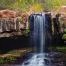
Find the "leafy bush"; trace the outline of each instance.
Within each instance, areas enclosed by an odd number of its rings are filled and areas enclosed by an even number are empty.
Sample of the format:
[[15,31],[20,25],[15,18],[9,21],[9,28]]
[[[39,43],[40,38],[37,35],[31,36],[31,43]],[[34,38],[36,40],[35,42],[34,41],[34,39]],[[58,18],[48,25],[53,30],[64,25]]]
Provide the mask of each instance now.
[[64,29],[64,33],[66,33],[66,29]]
[[0,64],[9,63],[9,62],[13,62],[17,59],[14,57],[4,57],[6,58],[0,57]]
[[66,40],[66,34],[63,34],[62,39]]
[[5,62],[4,59],[5,58],[0,57],[0,64],[3,64]]

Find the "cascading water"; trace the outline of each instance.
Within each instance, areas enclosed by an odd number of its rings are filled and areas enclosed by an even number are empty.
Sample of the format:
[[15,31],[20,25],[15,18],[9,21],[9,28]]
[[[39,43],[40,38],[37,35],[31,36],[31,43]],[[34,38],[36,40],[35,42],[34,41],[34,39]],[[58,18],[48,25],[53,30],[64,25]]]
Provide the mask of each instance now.
[[[45,13],[42,14],[35,14],[31,15],[30,22],[31,38],[32,41],[31,41],[33,45],[34,49],[34,51],[32,52],[34,52],[32,57],[23,63],[22,66],[38,66],[36,65],[41,66],[51,66],[50,58],[46,57],[48,56],[48,53],[45,53],[45,46],[47,43],[48,42],[49,44],[49,40],[46,40],[50,38],[48,36],[51,31],[47,29],[50,28],[49,25],[50,27],[49,22],[50,21]],[[47,22],[47,20],[48,20],[48,21]],[[49,32],[49,33],[48,34],[48,32]]]
[[45,39],[45,33],[44,35],[45,31],[44,33],[45,29],[44,27],[43,29],[44,25],[43,27],[44,23],[42,15],[39,14],[37,17],[35,14],[34,19],[34,28],[33,37],[35,48],[36,49],[35,52],[38,52],[43,53],[43,47],[45,43],[44,37]]
[[43,17],[40,13],[37,17],[37,15],[34,16],[34,27],[33,36],[35,48],[36,49],[35,52],[38,52],[43,53],[44,52],[45,40],[45,16]]

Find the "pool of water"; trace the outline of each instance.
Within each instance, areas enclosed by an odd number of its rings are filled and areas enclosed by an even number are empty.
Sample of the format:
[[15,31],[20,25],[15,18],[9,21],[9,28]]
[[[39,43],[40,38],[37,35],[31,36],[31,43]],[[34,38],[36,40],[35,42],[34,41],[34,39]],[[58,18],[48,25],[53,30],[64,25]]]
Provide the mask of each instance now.
[[34,53],[32,57],[29,59],[24,61],[21,66],[52,66],[50,59],[48,56],[48,53]]

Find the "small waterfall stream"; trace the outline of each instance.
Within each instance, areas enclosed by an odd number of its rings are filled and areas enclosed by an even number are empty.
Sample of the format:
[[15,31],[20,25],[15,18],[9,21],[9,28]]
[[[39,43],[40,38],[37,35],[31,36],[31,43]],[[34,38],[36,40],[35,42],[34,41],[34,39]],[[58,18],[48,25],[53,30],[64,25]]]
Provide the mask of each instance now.
[[[22,66],[38,66],[36,65],[41,66],[51,66],[50,58],[46,56],[48,56],[48,53],[45,53],[45,44],[50,41],[48,39],[47,41],[48,35],[47,38],[46,37],[47,34],[45,33],[49,33],[46,31],[48,31],[47,26],[48,28],[48,22],[46,18],[46,14],[44,13],[42,14],[35,14],[31,15],[30,23],[31,21],[30,25],[31,31],[31,39],[33,44],[34,50],[33,56],[22,64]],[[32,24],[32,22],[33,22],[33,23]],[[46,22],[47,22],[47,23],[46,24]],[[49,28],[50,28],[50,27],[49,26]]]

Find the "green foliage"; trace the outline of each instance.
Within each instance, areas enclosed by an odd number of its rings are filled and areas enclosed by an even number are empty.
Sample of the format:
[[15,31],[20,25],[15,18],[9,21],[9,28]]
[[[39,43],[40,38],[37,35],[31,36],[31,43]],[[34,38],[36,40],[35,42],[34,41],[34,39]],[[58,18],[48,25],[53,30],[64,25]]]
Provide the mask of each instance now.
[[66,29],[64,29],[64,33],[62,37],[63,40],[66,40]]
[[35,4],[37,0],[36,1],[34,0],[16,0],[16,1],[14,4],[13,3],[11,8],[14,8],[18,10],[26,11],[27,10],[28,12],[29,7],[34,4]]
[[64,29],[64,33],[66,33],[66,29]]
[[[42,4],[43,5],[42,8],[43,6],[45,10],[49,10],[49,11],[53,9],[58,9],[60,6],[65,5],[66,5],[66,0],[0,0],[0,9],[6,8],[19,10],[24,11],[28,10],[26,11],[28,11],[31,6],[35,4]],[[35,5],[35,7],[36,7],[36,6]]]
[[0,0],[0,7],[1,9],[6,8],[18,10],[24,11],[28,11],[30,7],[36,3],[38,3],[38,0]]
[[50,49],[48,50],[59,52],[65,53],[66,51],[66,46],[52,46],[48,48]]
[[66,40],[66,35],[65,33],[62,37],[62,39]]
[[0,9],[10,8],[13,3],[14,3],[13,0],[0,0]]
[[6,63],[7,62],[12,62],[16,60],[16,58],[14,57],[8,57],[4,59]]
[[4,62],[4,58],[0,57],[0,64],[3,64]]
[[27,29],[23,31],[23,35],[27,37],[28,36],[29,36],[30,31],[31,30]]
[[62,0],[61,1],[59,0],[45,0],[45,4],[44,2],[45,8],[46,10],[50,10],[59,8],[62,4]]
[[15,62],[16,58],[14,57],[4,57],[6,58],[0,57],[0,64],[2,64],[10,62]]

